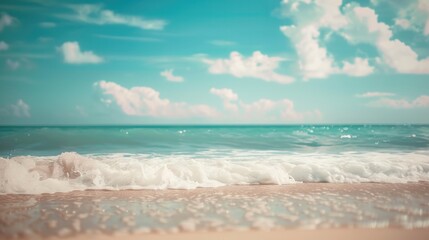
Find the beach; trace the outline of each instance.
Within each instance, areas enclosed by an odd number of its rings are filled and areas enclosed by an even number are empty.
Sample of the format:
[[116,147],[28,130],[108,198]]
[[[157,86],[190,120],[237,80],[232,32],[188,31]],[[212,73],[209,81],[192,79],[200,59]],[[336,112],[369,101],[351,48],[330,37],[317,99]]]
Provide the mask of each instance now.
[[429,233],[429,127],[425,125],[299,125],[293,126],[144,126],[56,127],[4,127],[0,129],[0,238],[47,239],[279,239],[289,238],[310,239],[354,238],[401,239],[424,239]]
[[315,238],[330,239],[340,237],[355,239],[367,237],[383,239],[423,239],[429,232],[429,184],[425,182],[400,184],[384,183],[364,183],[346,184],[324,183],[308,183],[285,185],[257,185],[231,186],[215,188],[199,188],[191,190],[125,190],[113,191],[99,190],[77,191],[62,193],[29,195],[23,194],[10,194],[0,196],[0,228],[3,238],[18,237],[28,239],[40,238],[95,239],[120,239],[126,237],[130,239],[199,239],[242,239],[278,239],[286,237],[305,239]]
[[0,239],[47,240],[185,239],[208,240],[239,239],[249,240],[294,239],[390,239],[429,240],[429,0],[390,1],[386,0],[288,0],[252,1],[210,0],[188,1],[156,0],[148,1],[32,0],[0,0]]
[[180,234],[133,234],[135,235],[127,234],[113,236],[107,235],[85,235],[77,237],[72,237],[68,239],[92,239],[99,240],[122,239],[141,239],[168,240],[172,239],[177,240],[188,239],[192,240],[201,239],[213,240],[224,239],[250,239],[248,240],[265,239],[277,240],[284,239],[320,239],[324,240],[337,239],[349,239],[353,240],[368,239],[383,239],[396,240],[405,239],[426,240],[429,233],[429,229],[416,229],[412,230],[396,229],[324,229],[320,230],[285,230],[263,231],[250,231],[244,232],[240,231],[218,232],[178,233]]

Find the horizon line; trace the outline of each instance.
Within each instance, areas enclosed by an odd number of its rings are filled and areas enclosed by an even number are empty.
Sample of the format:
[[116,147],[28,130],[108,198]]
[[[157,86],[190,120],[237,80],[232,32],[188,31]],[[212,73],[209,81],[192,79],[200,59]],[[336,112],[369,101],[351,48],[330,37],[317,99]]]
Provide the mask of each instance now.
[[218,126],[231,127],[238,127],[242,126],[255,127],[260,127],[279,126],[277,127],[286,126],[302,126],[306,125],[323,126],[329,126],[327,125],[336,126],[346,125],[353,126],[361,126],[370,125],[379,126],[384,125],[388,126],[411,125],[429,125],[429,123],[282,123],[278,124],[268,123],[209,123],[202,124],[189,123],[178,124],[166,123],[158,123],[156,124],[152,123],[147,124],[21,124],[16,125],[12,124],[0,124],[0,127],[193,127],[191,126],[200,127],[214,127]]

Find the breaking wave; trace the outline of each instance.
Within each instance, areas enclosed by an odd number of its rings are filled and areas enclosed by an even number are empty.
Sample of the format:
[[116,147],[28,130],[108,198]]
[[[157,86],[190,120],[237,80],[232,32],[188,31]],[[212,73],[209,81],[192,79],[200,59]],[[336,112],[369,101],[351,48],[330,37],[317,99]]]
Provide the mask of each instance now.
[[19,156],[11,158],[0,158],[0,194],[38,194],[43,193],[66,192],[76,190],[99,189],[115,190],[126,189],[192,189],[200,187],[215,187],[233,185],[272,184],[290,184],[312,182],[345,183],[373,182],[398,183],[429,181],[429,152],[423,151],[402,153],[358,152],[347,152],[335,154],[311,154],[258,151],[228,150],[230,151],[211,150],[188,154],[126,154],[122,153],[98,155],[83,155],[73,152],[65,152],[57,156]]

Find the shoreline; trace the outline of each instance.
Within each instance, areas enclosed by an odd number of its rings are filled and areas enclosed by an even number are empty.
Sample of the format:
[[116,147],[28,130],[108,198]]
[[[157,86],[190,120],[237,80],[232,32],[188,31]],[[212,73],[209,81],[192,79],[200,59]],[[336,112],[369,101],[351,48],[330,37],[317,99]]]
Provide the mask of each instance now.
[[223,186],[209,187],[199,187],[187,189],[185,188],[161,188],[157,189],[147,188],[131,188],[117,189],[113,188],[97,189],[77,189],[69,191],[34,193],[0,193],[0,204],[4,198],[13,197],[41,197],[65,195],[76,195],[74,194],[83,195],[91,195],[86,193],[96,193],[96,195],[105,193],[108,195],[112,194],[120,196],[124,193],[128,194],[133,192],[146,193],[168,193],[187,192],[220,190],[223,191],[234,191],[238,189],[257,188],[281,188],[288,187],[291,191],[295,191],[297,186],[299,188],[303,187],[299,190],[307,191],[318,186],[330,186],[327,188],[344,189],[345,186],[350,186],[350,189],[355,189],[356,186],[368,186],[378,188],[381,186],[410,185],[429,185],[429,181],[421,180],[422,181],[404,182],[361,182],[301,182],[281,184],[239,184]]
[[[69,191],[59,192],[53,192],[37,193],[33,194],[29,193],[0,193],[0,201],[2,200],[1,198],[6,196],[52,196],[66,194],[70,194],[90,192],[95,192],[99,193],[108,192],[114,193],[127,192],[168,192],[181,191],[185,192],[190,191],[221,190],[234,190],[239,188],[266,187],[287,187],[294,188],[294,186],[311,186],[310,189],[318,185],[328,185],[336,188],[339,186],[343,186],[339,188],[346,186],[350,186],[353,188],[360,185],[364,186],[372,186],[379,185],[377,186],[390,185],[417,185],[415,184],[429,185],[429,181],[421,180],[422,181],[408,182],[375,182],[377,181],[362,182],[301,182],[281,184],[239,184],[223,186],[213,187],[198,187],[189,189],[181,188],[162,188],[158,189],[146,188],[132,188],[116,189],[112,188],[100,189],[78,189]],[[304,187],[303,190],[309,190]]]
[[256,188],[258,191],[252,193],[257,194],[269,192],[275,189],[279,189],[294,192],[308,192],[314,189],[328,189],[348,192],[351,190],[355,190],[361,188],[382,189],[386,186],[429,186],[429,181],[421,180],[422,181],[410,182],[354,182],[346,183],[338,182],[301,182],[282,184],[239,184],[214,187],[198,187],[189,189],[181,188],[162,188],[158,189],[146,188],[133,188],[115,189],[111,188],[101,189],[79,189],[61,192],[53,192],[37,193],[33,194],[29,193],[0,193],[0,204],[5,198],[12,197],[34,197],[38,198],[43,197],[69,195],[80,195],[84,196],[97,195],[105,195],[109,196],[114,195],[118,196],[148,194],[152,193],[157,194],[161,194],[167,196],[174,193],[178,193],[213,192],[246,192],[251,193],[248,190]]

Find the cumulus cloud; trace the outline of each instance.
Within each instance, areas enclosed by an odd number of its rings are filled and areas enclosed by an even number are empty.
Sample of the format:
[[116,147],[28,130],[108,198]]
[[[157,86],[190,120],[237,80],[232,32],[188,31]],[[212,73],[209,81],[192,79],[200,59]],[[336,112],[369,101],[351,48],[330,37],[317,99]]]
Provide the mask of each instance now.
[[345,30],[344,36],[352,43],[363,43],[374,44],[382,56],[383,61],[392,68],[401,73],[422,74],[429,74],[429,58],[419,59],[417,53],[409,46],[397,39],[393,39],[393,34],[390,28],[387,24],[378,21],[378,16],[372,8],[355,6],[348,4],[346,7],[345,11],[348,18],[353,20],[351,25]]
[[421,108],[429,107],[429,96],[425,95],[420,96],[415,99],[410,101],[405,99],[395,99],[390,97],[397,95],[395,93],[387,92],[366,92],[359,94],[355,95],[356,97],[361,98],[376,98],[376,100],[369,103],[368,105],[372,107],[385,107],[398,109],[402,109]]
[[15,19],[11,16],[5,13],[2,13],[0,19],[0,33],[5,27],[10,26],[13,24],[14,20]]
[[418,9],[424,12],[426,16],[426,19],[424,27],[424,35],[429,35],[429,2],[425,0],[420,0],[419,2]]
[[225,88],[219,89],[215,88],[211,88],[210,91],[210,93],[215,95],[222,99],[225,108],[232,111],[238,111],[238,107],[236,103],[234,103],[237,99],[238,101],[238,95],[230,89]]
[[411,24],[409,20],[401,18],[397,18],[396,20],[395,18],[395,25],[396,25],[404,29],[406,29],[410,28]]
[[422,95],[411,101],[409,101],[405,99],[399,99],[383,98],[373,102],[369,105],[376,107],[386,107],[398,109],[404,109],[421,108],[425,108],[429,107],[429,96],[425,95]]
[[30,108],[28,104],[26,103],[21,99],[19,99],[16,104],[9,105],[13,115],[17,117],[30,117]]
[[234,51],[230,53],[230,58],[224,59],[204,59],[203,62],[209,65],[209,72],[213,74],[229,74],[239,78],[247,77],[260,79],[265,81],[281,83],[282,84],[287,84],[293,82],[293,78],[289,76],[280,74],[274,71],[278,68],[279,64],[284,59],[277,57],[270,57],[265,55],[258,51],[255,51],[250,57],[246,58],[242,56],[239,52]]
[[236,120],[247,122],[258,121],[268,122],[297,121],[302,120],[306,117],[313,118],[319,118],[321,115],[319,111],[305,112],[300,112],[296,111],[293,101],[288,99],[274,100],[263,98],[253,102],[249,103],[240,100],[237,94],[233,90],[226,88],[211,88],[210,93],[219,97],[222,101],[225,109],[232,113],[227,115],[232,117]]
[[173,74],[173,69],[170,69],[166,70],[160,73],[160,75],[167,79],[168,81],[175,82],[183,82],[184,80],[185,79],[181,76],[177,76]]
[[[303,119],[305,115],[309,116],[314,114],[307,111],[307,113],[303,113],[296,111],[293,101],[286,99],[278,100],[278,101],[267,99],[260,99],[251,103],[247,103],[241,102],[240,106],[243,110],[244,108],[245,116],[253,116],[257,118],[260,116],[266,116],[270,114],[274,114],[273,119],[279,119],[283,121],[298,121]],[[271,119],[268,116],[267,119]]]
[[282,2],[282,15],[294,19],[294,24],[300,28],[308,26],[312,26],[318,28],[318,29],[323,27],[330,28],[335,30],[339,29],[348,23],[348,21],[342,14],[340,10],[340,6],[342,5],[342,0],[290,0]]
[[238,100],[238,95],[230,89],[225,88],[219,89],[215,88],[211,88],[209,92],[221,98],[222,100],[227,101],[233,101]]
[[9,49],[9,45],[5,42],[4,41],[0,41],[0,51],[4,51]]
[[100,81],[94,84],[101,89],[104,95],[112,96],[115,102],[125,114],[133,116],[169,117],[176,118],[199,117],[215,117],[217,114],[216,110],[206,105],[201,104],[199,105],[193,105],[182,102],[173,102],[168,99],[164,99],[160,97],[160,93],[154,89],[147,87],[133,87],[129,89],[122,86],[114,82]]
[[283,1],[283,15],[291,18],[295,24],[279,27],[284,35],[289,38],[295,47],[298,58],[299,68],[305,80],[316,78],[325,78],[332,74],[345,74],[350,76],[359,77],[365,76],[373,73],[374,68],[369,65],[368,59],[363,59],[358,57],[354,58],[354,62],[343,61],[343,66],[341,67],[336,64],[335,59],[321,43],[320,34],[320,29],[328,29],[331,31],[339,31],[349,24],[350,19],[343,15],[340,10],[342,0],[325,0],[327,1],[313,0],[304,1],[298,0],[293,0],[289,1]]
[[303,75],[304,79],[319,78],[325,78],[331,74],[337,71],[334,65],[334,61],[332,56],[328,54],[326,48],[320,46],[318,38],[320,34],[318,28],[312,25],[303,27],[289,26],[282,26],[281,31],[288,37],[289,37],[295,46],[299,60],[299,67]]
[[10,59],[7,59],[6,62],[7,69],[8,68],[11,70],[17,70],[21,65],[19,61],[15,61]]
[[348,20],[342,15],[339,8],[342,2],[341,0],[324,0],[326,1],[312,0],[305,1],[297,0],[283,1],[283,15],[292,18],[295,24],[279,27],[283,34],[289,38],[295,47],[299,60],[299,67],[303,75],[304,79],[321,78],[325,78],[331,74],[340,72],[336,66],[333,56],[329,54],[326,48],[321,46],[319,38],[321,28],[328,28],[333,30],[337,30],[348,24]]
[[[368,7],[362,7],[355,3],[348,3],[343,6],[341,0],[331,0],[327,1],[315,0],[289,0],[282,3],[283,10],[282,14],[292,19],[293,24],[280,27],[281,31],[290,39],[296,50],[299,60],[299,67],[305,79],[318,78],[325,78],[331,74],[340,73],[358,77],[370,74],[375,70],[366,59],[355,58],[355,63],[351,64],[343,61],[343,66],[337,66],[334,58],[321,43],[320,34],[320,28],[341,34],[349,43],[354,44],[365,43],[374,45],[378,50],[384,63],[400,73],[429,74],[429,58],[419,58],[418,54],[408,45],[394,37],[390,26],[378,20],[378,16],[374,10]],[[423,14],[426,20],[424,34],[429,34],[429,2],[421,0],[407,5],[400,15],[395,19],[395,24],[404,28],[413,28],[413,21],[421,21]]]
[[300,28],[295,26],[282,26],[280,30],[294,42],[299,59],[299,67],[305,80],[316,78],[325,78],[332,74],[337,74],[341,73],[352,76],[359,77],[366,76],[374,72],[374,68],[369,65],[368,59],[355,58],[353,64],[344,60],[342,69],[336,66],[333,56],[329,54],[326,48],[320,46],[319,41],[319,36],[320,34],[318,29],[314,24]]
[[123,25],[134,27],[147,30],[162,30],[168,22],[158,19],[147,19],[136,16],[124,15],[116,13],[111,10],[105,9],[100,5],[84,4],[77,4],[68,6],[75,12],[71,15],[61,15],[59,16],[70,20],[93,24],[102,25],[110,24]]
[[82,51],[81,52],[80,47],[78,42],[66,42],[62,44],[62,45],[59,49],[61,53],[62,53],[64,58],[64,62],[72,64],[83,64],[87,63],[94,64],[103,62],[103,58],[102,58],[91,51]]
[[387,97],[396,95],[394,93],[386,92],[366,92],[364,93],[355,95],[357,96],[355,97],[364,98],[368,98],[383,97]]
[[358,57],[356,58],[355,58],[353,63],[351,63],[344,61],[343,63],[343,67],[341,72],[348,75],[358,77],[366,76],[374,72],[374,67],[370,66],[368,62],[368,59],[363,59]]
[[394,25],[397,27],[408,30],[414,31],[418,33],[422,33],[424,35],[429,35],[429,2],[426,0],[412,0],[410,1],[384,1],[384,4],[388,4],[392,8],[396,10],[396,14],[397,16],[394,20]]

